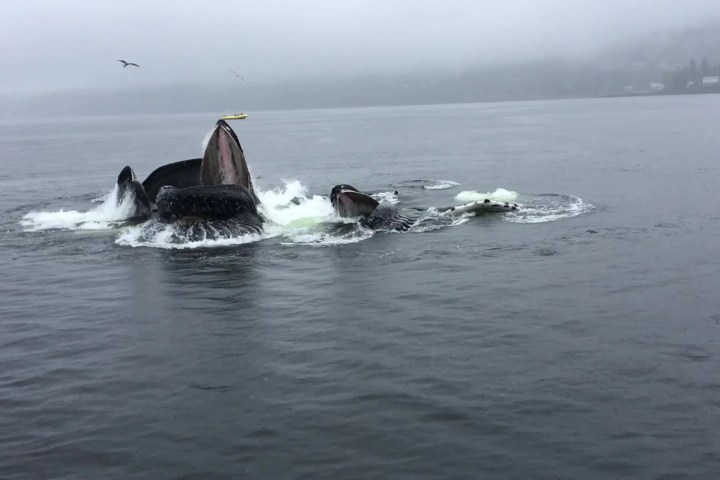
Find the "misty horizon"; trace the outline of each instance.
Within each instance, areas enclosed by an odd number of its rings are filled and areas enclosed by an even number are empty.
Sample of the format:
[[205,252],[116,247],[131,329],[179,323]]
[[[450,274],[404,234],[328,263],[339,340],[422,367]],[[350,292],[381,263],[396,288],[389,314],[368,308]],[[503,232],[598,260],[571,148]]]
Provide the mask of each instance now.
[[[573,3],[567,0],[554,0],[538,5],[528,0],[477,2],[468,1],[430,2],[407,2],[351,1],[338,4],[315,1],[287,5],[277,0],[258,5],[234,2],[215,4],[154,2],[148,5],[135,1],[118,4],[89,4],[74,0],[29,3],[11,0],[0,5],[0,37],[9,48],[0,60],[0,95],[23,95],[83,89],[119,90],[184,84],[229,87],[236,85],[274,85],[328,79],[344,79],[372,75],[406,75],[443,72],[457,73],[486,66],[539,61],[550,58],[579,60],[656,33],[705,25],[720,18],[720,3],[704,0],[687,6],[668,1],[642,1],[629,4],[617,1]],[[138,63],[141,68],[123,68],[120,59]],[[239,72],[247,82],[235,77],[229,69]]]

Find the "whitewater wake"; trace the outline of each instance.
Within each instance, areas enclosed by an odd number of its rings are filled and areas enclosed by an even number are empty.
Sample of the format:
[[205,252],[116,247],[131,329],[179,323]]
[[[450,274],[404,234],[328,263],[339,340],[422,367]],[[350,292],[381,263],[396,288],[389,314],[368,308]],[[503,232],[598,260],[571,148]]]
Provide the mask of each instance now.
[[53,212],[32,211],[23,216],[20,223],[26,231],[53,230],[110,230],[122,225],[130,215],[134,207],[134,203],[132,197],[125,197],[118,202],[119,189],[116,184],[112,191],[103,197],[100,204],[96,207],[86,212],[81,212],[74,210],[61,210]]
[[520,209],[506,214],[505,219],[510,222],[515,223],[543,223],[564,220],[580,216],[588,213],[594,210],[595,206],[579,197],[569,195],[553,194],[543,194],[523,199]]
[[[313,195],[297,180],[285,181],[283,187],[265,190],[256,186],[256,193],[260,201],[258,211],[265,218],[264,231],[259,234],[237,234],[242,229],[234,229],[232,223],[206,221],[184,224],[180,222],[168,224],[151,219],[139,224],[126,221],[133,209],[132,197],[118,200],[118,187],[99,199],[99,204],[86,212],[73,210],[45,211],[30,211],[22,217],[20,223],[25,231],[62,230],[120,230],[115,243],[128,246],[173,249],[188,249],[232,246],[278,238],[282,245],[303,245],[326,246],[359,242],[373,236],[375,232],[360,225],[357,220],[338,217],[327,196]],[[577,197],[562,195],[523,196],[513,191],[500,188],[490,192],[462,191],[453,198],[458,204],[489,200],[495,202],[519,202],[520,209],[498,216],[504,220],[515,223],[535,223],[555,221],[582,215],[595,207]],[[476,214],[450,215],[430,206],[427,210],[415,210],[416,221],[409,231],[424,232],[464,224]],[[401,201],[397,191],[372,194],[381,204],[396,205]],[[412,187],[440,187],[440,183],[429,184],[425,181],[411,182]]]

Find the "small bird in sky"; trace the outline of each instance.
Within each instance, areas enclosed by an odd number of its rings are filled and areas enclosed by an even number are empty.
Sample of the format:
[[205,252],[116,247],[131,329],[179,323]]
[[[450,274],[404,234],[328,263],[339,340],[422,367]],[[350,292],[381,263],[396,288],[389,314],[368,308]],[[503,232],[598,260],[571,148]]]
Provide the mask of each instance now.
[[245,78],[243,77],[235,71],[234,70],[229,68],[228,70],[234,74],[235,76],[235,77],[239,78],[243,81],[245,81]]
[[130,62],[128,62],[124,60],[117,60],[123,64],[123,68],[124,68],[128,66],[134,66],[139,68],[140,67],[138,64]]

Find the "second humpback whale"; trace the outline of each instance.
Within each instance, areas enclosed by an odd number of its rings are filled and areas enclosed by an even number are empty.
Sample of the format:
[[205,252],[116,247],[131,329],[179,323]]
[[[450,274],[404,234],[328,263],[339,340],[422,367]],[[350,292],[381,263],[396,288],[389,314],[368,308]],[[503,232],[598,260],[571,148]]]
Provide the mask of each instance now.
[[369,195],[361,192],[353,186],[344,184],[333,186],[330,197],[331,202],[338,216],[346,218],[359,217],[361,226],[372,229],[385,229],[403,231],[409,229],[416,220],[400,213],[395,209],[387,206],[381,205],[376,199]]
[[209,138],[203,158],[180,161],[161,166],[151,173],[144,182],[139,182],[132,168],[125,166],[118,177],[118,203],[132,203],[128,218],[142,218],[151,215],[153,203],[157,209],[157,217],[160,222],[168,223],[183,220],[194,220],[231,221],[236,227],[235,234],[262,232],[262,219],[257,210],[258,199],[254,191],[250,174],[240,142],[231,127],[224,120],[218,120]]
[[[417,219],[410,215],[402,213],[391,207],[383,205],[371,195],[361,192],[356,188],[347,184],[335,185],[331,192],[330,199],[335,211],[340,217],[349,218],[358,217],[361,225],[367,228],[403,231],[408,230],[416,223]],[[518,210],[517,204],[493,202],[487,199],[481,202],[473,202],[462,205],[438,209],[441,214],[454,216],[469,213],[501,213]]]

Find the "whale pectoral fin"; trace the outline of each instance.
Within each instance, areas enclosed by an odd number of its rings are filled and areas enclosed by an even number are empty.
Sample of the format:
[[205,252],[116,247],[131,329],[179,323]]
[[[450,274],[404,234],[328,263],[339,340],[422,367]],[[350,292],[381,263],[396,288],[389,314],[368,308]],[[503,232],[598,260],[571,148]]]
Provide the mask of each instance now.
[[117,180],[117,204],[119,208],[125,206],[128,208],[127,219],[149,216],[151,209],[145,190],[137,178],[131,167],[127,166],[121,170]]

